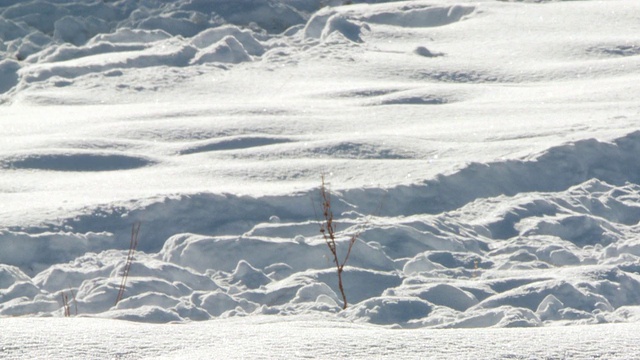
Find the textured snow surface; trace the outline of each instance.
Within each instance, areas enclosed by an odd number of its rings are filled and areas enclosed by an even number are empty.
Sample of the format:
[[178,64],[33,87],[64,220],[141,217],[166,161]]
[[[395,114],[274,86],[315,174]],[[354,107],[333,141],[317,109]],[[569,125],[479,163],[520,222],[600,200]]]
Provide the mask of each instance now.
[[235,359],[333,358],[366,359],[388,358],[417,359],[583,359],[628,359],[640,356],[637,344],[638,324],[504,329],[499,328],[434,330],[428,329],[406,330],[388,329],[367,325],[361,325],[306,316],[300,317],[274,317],[227,318],[188,324],[143,324],[97,319],[75,318],[25,319],[19,318],[3,319],[3,324],[13,330],[0,332],[0,356],[4,359],[21,359],[27,357],[34,359],[62,358],[69,359],[204,359],[218,358]]
[[[26,352],[95,357],[207,357],[215,344],[195,341],[201,348],[185,350],[180,342],[165,342],[145,354],[146,345],[128,343],[122,353],[108,343],[123,342],[138,330],[153,344],[155,331],[256,343],[224,357],[385,356],[421,357],[437,346],[435,357],[447,357],[457,340],[479,357],[624,357],[640,314],[640,102],[640,3],[632,1],[480,1],[428,0],[400,1],[198,0],[160,1],[0,0],[0,311],[4,352],[15,358]],[[349,238],[358,235],[343,276],[349,306],[345,311],[331,257],[320,231],[320,175],[326,177],[338,231],[338,253],[344,256]],[[132,226],[141,223],[139,244],[118,303]],[[44,328],[65,330],[50,335],[71,342],[56,349],[41,346],[37,336],[23,332]],[[348,348],[328,348],[327,339],[312,327],[349,334]],[[90,338],[106,331],[100,350],[65,336],[67,330]],[[301,334],[307,347],[297,348],[284,340]],[[558,348],[541,345],[558,338],[561,330],[566,337]],[[612,346],[599,344],[599,333],[607,333]],[[459,328],[493,328],[469,333]],[[165,325],[133,324],[112,319]]]

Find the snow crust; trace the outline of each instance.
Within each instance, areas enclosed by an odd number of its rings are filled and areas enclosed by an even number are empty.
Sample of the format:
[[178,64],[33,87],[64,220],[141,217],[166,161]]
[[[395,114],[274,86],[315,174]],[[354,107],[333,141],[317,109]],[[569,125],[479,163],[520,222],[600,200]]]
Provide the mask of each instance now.
[[163,324],[133,323],[108,319],[66,318],[15,318],[3,319],[3,325],[9,326],[13,331],[0,333],[0,354],[6,359],[59,357],[79,359],[85,358],[156,359],[209,359],[213,356],[231,359],[332,358],[368,359],[375,358],[430,359],[454,358],[465,359],[500,359],[559,358],[588,359],[592,358],[625,359],[638,357],[637,339],[638,323],[594,326],[578,325],[570,327],[454,329],[443,330],[425,329],[392,329],[366,324],[357,324],[314,316],[293,317],[267,316],[241,317],[184,324]]
[[[637,322],[640,303],[640,143],[638,93],[640,3],[621,0],[556,2],[435,0],[393,1],[197,1],[24,1],[0,0],[0,314],[4,325],[20,327],[42,319],[9,319],[15,316],[64,317],[66,298],[72,315],[155,323],[219,320],[203,327],[241,326],[277,315],[322,317],[311,323],[356,332],[380,331],[382,338],[400,336],[385,328],[502,328]],[[338,253],[345,254],[347,240],[356,233],[358,238],[343,274],[349,306],[344,311],[333,262],[319,230],[320,175],[328,179],[338,230]],[[128,251],[130,228],[137,221],[143,226],[122,301],[115,304]],[[204,356],[208,354],[164,347],[157,356]],[[412,334],[443,340],[438,331]],[[0,350],[18,356],[10,342]],[[547,348],[541,356],[566,356]],[[281,331],[285,323],[266,321]],[[62,319],[47,319],[63,327]]]

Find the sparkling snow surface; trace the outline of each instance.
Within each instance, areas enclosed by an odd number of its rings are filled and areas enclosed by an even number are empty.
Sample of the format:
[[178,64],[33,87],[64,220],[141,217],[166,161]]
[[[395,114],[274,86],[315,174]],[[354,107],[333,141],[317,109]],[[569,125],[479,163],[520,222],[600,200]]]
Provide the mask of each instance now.
[[[0,358],[160,358],[404,357],[409,358],[637,358],[634,340],[640,318],[640,17],[640,2],[624,0],[595,1],[335,0],[117,0],[0,0]],[[343,274],[349,307],[344,311],[333,262],[319,228],[321,175],[331,191],[340,254],[344,256],[349,237],[359,235]],[[121,299],[116,305],[133,224],[141,223],[139,243]]]
[[627,324],[538,328],[497,328],[442,330],[397,330],[318,319],[298,318],[249,317],[224,319],[181,325],[134,324],[109,320],[52,318],[48,319],[3,319],[8,326],[15,327],[14,331],[0,333],[0,355],[3,359],[32,357],[49,358],[112,359],[290,359],[315,358],[384,359],[389,358],[422,359],[631,359],[640,356],[637,344],[638,323]]

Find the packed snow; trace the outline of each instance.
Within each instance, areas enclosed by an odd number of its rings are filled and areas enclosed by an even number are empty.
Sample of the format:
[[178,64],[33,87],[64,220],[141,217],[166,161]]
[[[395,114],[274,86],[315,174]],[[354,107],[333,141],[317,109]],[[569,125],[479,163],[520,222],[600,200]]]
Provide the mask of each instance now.
[[[180,0],[169,2],[154,0],[0,0],[0,324],[0,357],[160,357],[207,358],[218,345],[225,357],[447,357],[463,343],[469,357],[634,357],[633,336],[640,321],[640,159],[640,1],[363,0]],[[322,177],[330,193],[340,260],[346,256],[350,239],[357,238],[342,273],[347,305],[338,286],[336,265],[323,236]],[[344,347],[336,348],[324,335],[347,338]],[[141,226],[136,249],[129,249],[135,224]],[[95,338],[102,345],[90,346],[71,335]],[[42,337],[37,331],[51,326],[57,333]],[[180,341],[153,343],[177,333]],[[243,341],[251,341],[254,348],[237,351]],[[555,348],[544,345],[566,336]]]

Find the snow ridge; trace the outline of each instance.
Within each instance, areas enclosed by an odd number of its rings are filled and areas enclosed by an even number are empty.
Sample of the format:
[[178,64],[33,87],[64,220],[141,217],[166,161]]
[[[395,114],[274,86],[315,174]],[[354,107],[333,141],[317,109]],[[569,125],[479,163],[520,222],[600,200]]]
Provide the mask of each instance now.
[[[4,248],[14,248],[12,252],[2,252],[3,273],[1,315],[59,313],[58,294],[77,288],[77,305],[83,314],[104,314],[109,317],[147,321],[198,320],[244,314],[304,313],[310,311],[330,312],[357,321],[412,327],[542,326],[545,322],[619,322],[640,295],[640,277],[627,271],[640,254],[634,240],[640,215],[637,158],[640,153],[640,133],[633,133],[609,143],[587,140],[553,148],[528,160],[475,164],[421,185],[351,190],[336,193],[335,208],[342,234],[361,233],[343,277],[354,306],[341,313],[334,276],[310,201],[315,192],[279,197],[252,198],[229,195],[197,194],[164,200],[141,207],[105,208],[49,227],[48,232],[5,230],[1,238]],[[114,308],[112,302],[118,290],[118,272],[123,265],[127,226],[133,221],[143,221],[141,249],[132,268],[124,300]],[[137,311],[145,307],[157,308],[143,316]],[[32,250],[15,248],[17,243]],[[372,211],[380,205],[379,215]]]

